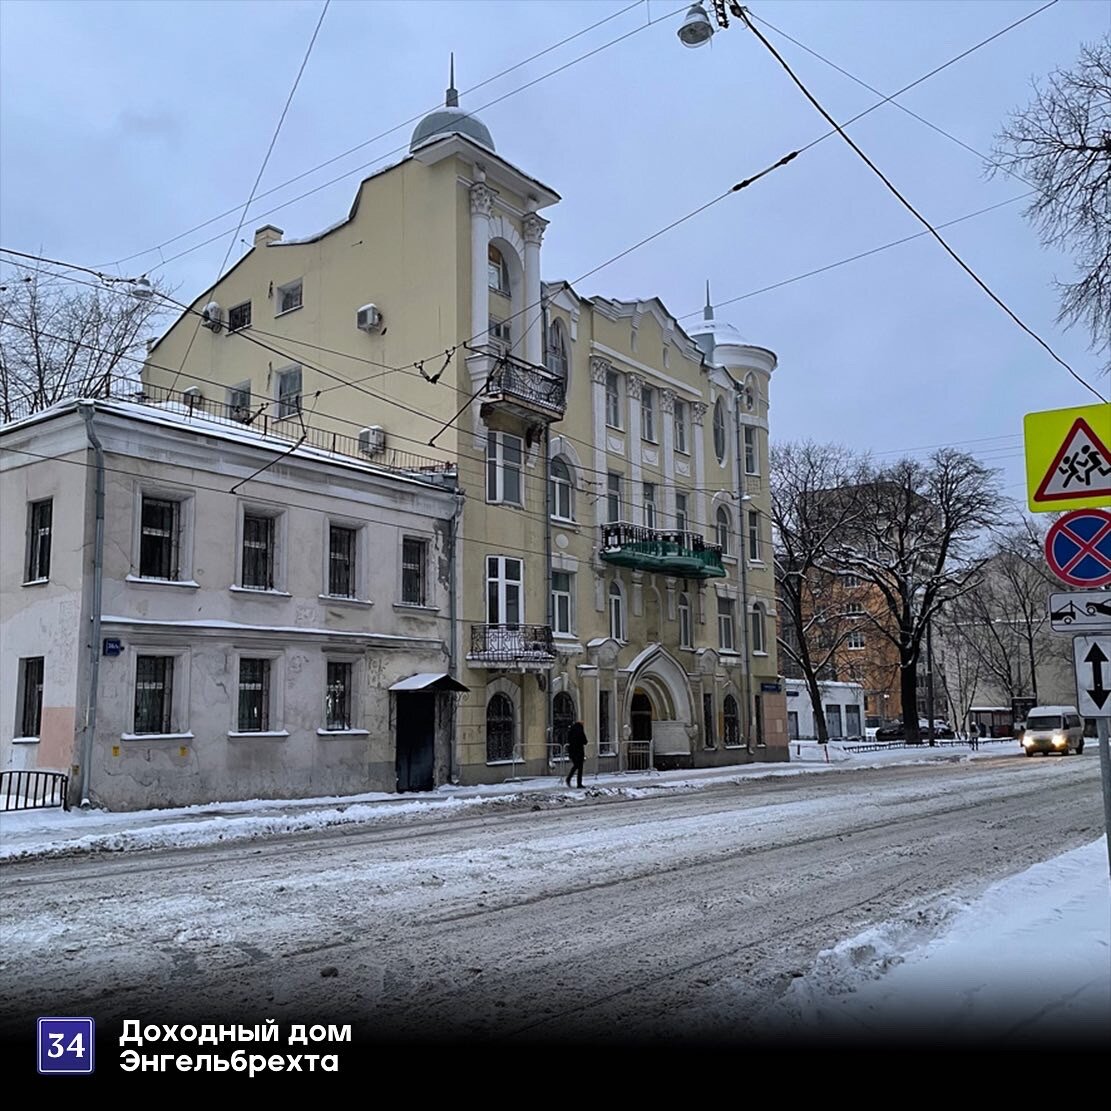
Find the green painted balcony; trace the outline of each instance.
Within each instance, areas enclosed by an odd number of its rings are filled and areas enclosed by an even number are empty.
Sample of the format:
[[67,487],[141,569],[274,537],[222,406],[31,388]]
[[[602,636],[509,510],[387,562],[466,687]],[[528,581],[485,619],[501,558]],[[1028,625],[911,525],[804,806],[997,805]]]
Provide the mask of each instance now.
[[622,522],[602,525],[601,559],[610,564],[682,578],[693,579],[721,578],[726,576],[720,546],[706,544],[701,535],[692,532],[654,529]]

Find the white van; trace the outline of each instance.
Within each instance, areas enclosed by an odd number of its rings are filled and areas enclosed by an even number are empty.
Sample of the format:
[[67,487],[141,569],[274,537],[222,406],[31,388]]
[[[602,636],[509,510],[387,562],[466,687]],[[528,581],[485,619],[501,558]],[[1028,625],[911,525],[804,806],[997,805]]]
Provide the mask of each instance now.
[[1050,753],[1057,752],[1067,756],[1071,750],[1082,754],[1084,746],[1083,722],[1076,707],[1056,705],[1034,707],[1028,711],[1021,743],[1027,756],[1031,756],[1036,752]]

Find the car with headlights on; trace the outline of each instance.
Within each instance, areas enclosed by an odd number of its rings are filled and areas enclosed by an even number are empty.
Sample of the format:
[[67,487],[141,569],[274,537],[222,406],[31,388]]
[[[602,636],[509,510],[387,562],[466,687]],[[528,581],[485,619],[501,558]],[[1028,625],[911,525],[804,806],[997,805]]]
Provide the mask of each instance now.
[[1084,724],[1076,707],[1059,705],[1034,706],[1027,715],[1021,742],[1027,757],[1038,751],[1047,755],[1054,752],[1067,756],[1072,750],[1079,754],[1084,750]]

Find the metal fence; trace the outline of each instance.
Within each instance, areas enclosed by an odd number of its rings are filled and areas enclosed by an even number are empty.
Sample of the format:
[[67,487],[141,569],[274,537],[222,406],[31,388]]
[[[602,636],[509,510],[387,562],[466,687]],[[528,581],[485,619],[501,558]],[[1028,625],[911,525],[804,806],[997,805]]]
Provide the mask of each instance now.
[[622,771],[652,771],[652,741],[626,741],[623,746],[622,757]]
[[34,770],[7,770],[0,772],[0,810],[11,811],[58,807],[69,810],[68,794],[69,776],[64,773]]
[[[830,742],[838,744],[847,752],[858,753],[863,753],[896,749],[917,749],[931,747],[927,738],[916,744],[912,744],[905,741],[877,742],[860,743],[840,741]],[[957,739],[935,740],[933,747],[969,747],[971,743],[968,739]],[[998,738],[979,738],[979,744],[1003,743],[1016,741],[1015,737],[1002,737]]]

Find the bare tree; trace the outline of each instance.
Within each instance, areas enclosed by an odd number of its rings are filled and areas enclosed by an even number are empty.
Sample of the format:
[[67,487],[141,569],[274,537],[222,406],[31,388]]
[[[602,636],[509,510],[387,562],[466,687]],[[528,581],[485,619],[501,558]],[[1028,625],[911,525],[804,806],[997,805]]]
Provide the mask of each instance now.
[[71,396],[104,397],[112,395],[122,381],[136,382],[145,349],[144,338],[157,328],[155,320],[166,304],[159,296],[139,300],[129,296],[124,287],[91,288],[64,280],[60,275],[11,271],[0,282],[0,417],[6,421],[37,412]]
[[854,573],[874,586],[888,620],[876,620],[873,627],[893,643],[899,654],[901,704],[906,737],[911,743],[919,740],[917,701],[917,666],[930,622],[938,611],[971,590],[979,582],[983,556],[975,549],[983,530],[998,524],[1000,496],[996,474],[971,456],[949,448],[936,451],[927,462],[907,458],[884,468],[870,468],[857,484],[837,492],[834,502],[851,505],[856,536],[838,535],[828,551],[830,568]]
[[1013,114],[998,136],[989,173],[1009,172],[1031,183],[1037,194],[1025,213],[1039,230],[1043,244],[1068,250],[1076,262],[1077,280],[1057,283],[1060,296],[1059,320],[1071,325],[1081,323],[1089,330],[1094,350],[1111,353],[1111,34],[1083,48],[1074,69],[1054,71],[1042,84],[1035,83],[1035,97],[1027,107]]
[[839,652],[861,620],[852,611],[839,573],[823,565],[831,540],[852,530],[861,510],[851,502],[830,501],[830,491],[856,482],[861,463],[845,446],[805,442],[774,445],[771,454],[771,516],[774,535],[774,560],[780,618],[778,641],[783,659],[794,666],[807,685],[813,708],[818,741],[826,742],[829,736],[822,708],[822,681],[834,679]]
[[941,612],[937,625],[936,667],[949,709],[950,719],[958,733],[964,733],[967,729],[982,674],[980,655],[973,648],[967,636],[959,629],[946,611]]
[[1048,645],[1048,597],[1054,585],[1041,555],[1043,534],[1038,524],[1026,519],[1020,525],[997,534],[988,552],[977,586],[955,602],[949,621],[951,636],[963,640],[966,647],[977,658],[982,674],[998,686],[1009,699],[1031,695],[1038,701],[1038,661]]

